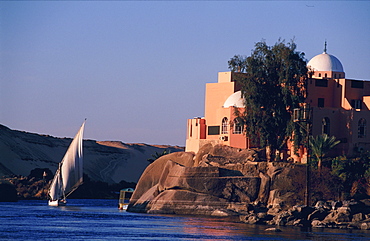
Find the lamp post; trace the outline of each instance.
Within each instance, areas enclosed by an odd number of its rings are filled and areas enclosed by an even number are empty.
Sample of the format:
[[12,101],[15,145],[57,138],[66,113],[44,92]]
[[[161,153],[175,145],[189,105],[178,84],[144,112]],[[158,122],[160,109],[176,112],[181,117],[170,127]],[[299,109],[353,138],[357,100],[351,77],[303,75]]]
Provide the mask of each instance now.
[[[312,116],[310,105],[308,103],[304,103],[302,107],[294,109],[293,116],[293,121],[300,125],[302,127],[306,129],[306,154],[307,158],[306,165],[306,178],[305,201],[305,205],[308,206],[310,205],[310,151],[309,142],[311,122]],[[305,126],[303,125],[306,124]]]

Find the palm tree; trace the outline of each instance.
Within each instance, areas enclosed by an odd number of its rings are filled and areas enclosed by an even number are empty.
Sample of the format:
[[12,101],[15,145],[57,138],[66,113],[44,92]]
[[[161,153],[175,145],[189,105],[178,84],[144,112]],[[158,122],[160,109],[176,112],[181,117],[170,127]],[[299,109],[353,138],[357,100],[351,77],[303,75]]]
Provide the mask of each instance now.
[[330,136],[330,137],[326,134],[321,134],[323,135],[319,135],[315,138],[312,136],[310,136],[309,146],[310,146],[312,153],[312,154],[316,159],[318,162],[318,169],[321,170],[322,162],[323,159],[326,154],[333,148],[341,142],[334,137],[336,136]]

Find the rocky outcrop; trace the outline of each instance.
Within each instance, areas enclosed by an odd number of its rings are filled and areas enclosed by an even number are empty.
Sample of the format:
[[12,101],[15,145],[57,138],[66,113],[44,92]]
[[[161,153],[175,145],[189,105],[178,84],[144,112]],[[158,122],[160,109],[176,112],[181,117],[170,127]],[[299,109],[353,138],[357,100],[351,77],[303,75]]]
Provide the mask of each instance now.
[[47,199],[47,193],[49,185],[47,180],[29,176],[26,177],[22,176],[12,176],[14,177],[9,177],[1,179],[0,180],[4,184],[10,186],[13,191],[11,193],[7,192],[3,192],[3,190],[0,190],[1,196],[5,198],[13,197],[13,201],[17,201],[19,199]]
[[249,224],[264,224],[282,226],[298,226],[370,229],[370,200],[354,201],[320,201],[311,207],[303,205],[306,183],[306,167],[298,164],[278,162],[270,163],[260,161],[257,150],[242,150],[220,145],[204,145],[197,154],[182,152],[175,153],[163,156],[148,166],[142,175],[131,199],[127,211],[136,212],[170,214],[202,215],[217,216],[238,216],[240,221]]
[[334,201],[323,202],[325,201],[319,201],[314,207],[310,207],[302,205],[298,205],[291,207],[285,211],[272,208],[265,208],[253,205],[247,213],[239,216],[241,222],[252,224],[264,224],[282,226],[296,226],[305,227],[322,228],[359,229],[370,230],[370,206],[366,204],[369,200],[363,200],[361,201],[348,201],[337,205],[333,205]]
[[161,213],[191,214],[225,216],[247,214],[251,204],[258,203],[272,207],[287,208],[303,201],[305,183],[304,182],[305,170],[303,166],[286,163],[272,163],[260,162],[257,150],[242,150],[220,145],[204,145],[197,154],[182,152],[163,156],[148,166],[141,177],[129,204],[128,211],[135,212]]

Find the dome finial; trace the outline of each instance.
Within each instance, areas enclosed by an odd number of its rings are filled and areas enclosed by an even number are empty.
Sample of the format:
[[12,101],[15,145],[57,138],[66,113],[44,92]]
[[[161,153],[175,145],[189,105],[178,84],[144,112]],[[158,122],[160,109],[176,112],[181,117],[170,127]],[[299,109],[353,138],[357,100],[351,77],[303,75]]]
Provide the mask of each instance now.
[[324,52],[325,54],[327,51],[327,41],[325,39]]

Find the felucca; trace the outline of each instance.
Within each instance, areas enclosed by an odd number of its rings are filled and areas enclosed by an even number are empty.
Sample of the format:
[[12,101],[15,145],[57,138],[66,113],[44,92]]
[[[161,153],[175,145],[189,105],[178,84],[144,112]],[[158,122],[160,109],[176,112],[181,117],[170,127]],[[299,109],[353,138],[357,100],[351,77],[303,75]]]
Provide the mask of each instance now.
[[51,206],[57,206],[66,205],[66,198],[74,191],[83,183],[83,135],[86,118],[73,140],[59,165],[49,189],[49,196],[50,198],[48,204]]

